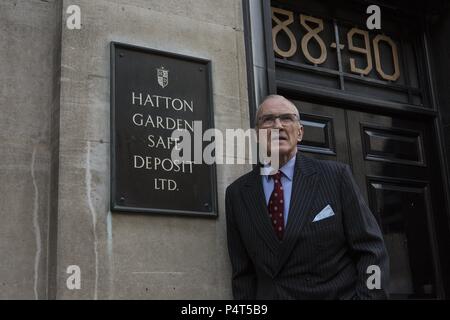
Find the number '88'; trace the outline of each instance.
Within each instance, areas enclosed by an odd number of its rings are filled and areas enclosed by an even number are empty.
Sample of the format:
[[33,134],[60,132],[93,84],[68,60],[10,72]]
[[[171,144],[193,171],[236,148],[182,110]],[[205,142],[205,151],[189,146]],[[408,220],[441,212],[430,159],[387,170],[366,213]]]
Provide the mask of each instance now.
[[[320,34],[324,29],[324,23],[322,19],[302,14],[300,14],[300,24],[305,30],[301,40],[301,49],[304,56],[307,61],[315,65],[323,64],[327,59],[327,50],[326,45]],[[390,81],[396,81],[400,76],[400,72],[397,45],[389,36],[378,34],[372,40],[375,62],[375,68],[377,73],[382,79]],[[294,21],[294,12],[272,7],[272,19],[274,23],[272,31],[272,37],[274,50],[277,55],[286,59],[293,56],[297,51],[297,41],[295,36],[289,27]],[[355,27],[350,29],[347,33],[348,50],[365,56],[366,64],[358,67],[354,58],[349,58],[351,72],[366,76],[373,70],[373,62],[368,31],[359,29]],[[393,73],[389,74],[384,71],[381,64],[380,51],[380,43],[383,42],[391,48],[393,67]],[[280,32],[284,32],[289,40],[289,48],[285,51],[278,46],[277,39]],[[320,56],[314,57],[310,52],[308,46],[310,41],[315,41],[320,51]],[[363,38],[364,46],[359,47],[354,44],[354,35],[358,35]],[[332,43],[330,47],[337,47],[337,43]],[[287,19],[282,20],[277,16],[282,16]],[[342,44],[338,50],[343,48]]]

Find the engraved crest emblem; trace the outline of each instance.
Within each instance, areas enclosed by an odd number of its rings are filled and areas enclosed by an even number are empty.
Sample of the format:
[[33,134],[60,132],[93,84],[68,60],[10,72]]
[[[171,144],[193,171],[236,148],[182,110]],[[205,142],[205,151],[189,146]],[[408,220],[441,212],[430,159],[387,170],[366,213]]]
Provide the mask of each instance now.
[[161,67],[157,69],[157,73],[158,83],[162,88],[165,88],[168,84],[169,80],[168,76],[169,74],[169,70],[166,70],[162,65]]

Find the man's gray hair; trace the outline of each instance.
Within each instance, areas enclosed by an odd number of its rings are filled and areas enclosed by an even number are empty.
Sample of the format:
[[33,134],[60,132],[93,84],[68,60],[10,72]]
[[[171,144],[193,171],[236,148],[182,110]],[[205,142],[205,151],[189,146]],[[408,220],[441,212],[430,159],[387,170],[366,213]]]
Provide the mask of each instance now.
[[258,107],[255,116],[255,127],[258,127],[259,116],[261,109],[262,105],[267,101],[271,99],[277,98],[281,98],[284,99],[290,103],[295,109],[295,111],[298,117],[299,122],[301,121],[299,111],[295,104],[290,100],[281,95],[273,94],[272,94],[265,97]]

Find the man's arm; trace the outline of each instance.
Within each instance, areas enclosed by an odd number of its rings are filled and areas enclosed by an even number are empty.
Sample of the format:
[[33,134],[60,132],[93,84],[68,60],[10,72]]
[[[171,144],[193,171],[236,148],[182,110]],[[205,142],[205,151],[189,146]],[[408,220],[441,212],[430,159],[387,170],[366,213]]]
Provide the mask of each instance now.
[[232,285],[233,297],[238,300],[249,299],[256,299],[256,276],[253,264],[245,248],[235,221],[230,192],[230,188],[227,188],[226,193],[226,210],[227,232],[228,250],[232,267]]
[[[366,203],[355,181],[348,165],[345,165],[342,171],[341,182],[341,195],[343,210],[343,218],[347,241],[356,260],[356,265],[358,273],[358,280],[356,288],[356,299],[388,299],[388,293],[387,288],[389,280],[389,259],[380,228],[375,218]],[[373,273],[367,273],[367,268],[372,265],[379,267],[381,272],[381,289],[374,289],[370,290],[367,285],[367,280]]]

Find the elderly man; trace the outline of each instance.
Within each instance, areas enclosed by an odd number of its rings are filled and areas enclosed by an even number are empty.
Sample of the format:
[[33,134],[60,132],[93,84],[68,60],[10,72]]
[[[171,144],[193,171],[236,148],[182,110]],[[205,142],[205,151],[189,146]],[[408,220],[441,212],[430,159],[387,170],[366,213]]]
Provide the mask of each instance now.
[[[388,257],[379,226],[363,198],[352,176],[349,166],[334,161],[321,161],[306,157],[297,151],[297,144],[302,141],[303,131],[298,110],[292,102],[279,95],[271,95],[264,100],[257,110],[257,129],[279,130],[278,140],[279,170],[272,175],[262,175],[258,167],[233,182],[226,190],[226,209],[228,248],[232,267],[232,286],[234,299],[382,299],[388,296],[386,289],[389,276]],[[270,144],[273,138],[269,132],[266,140],[258,143]]]

